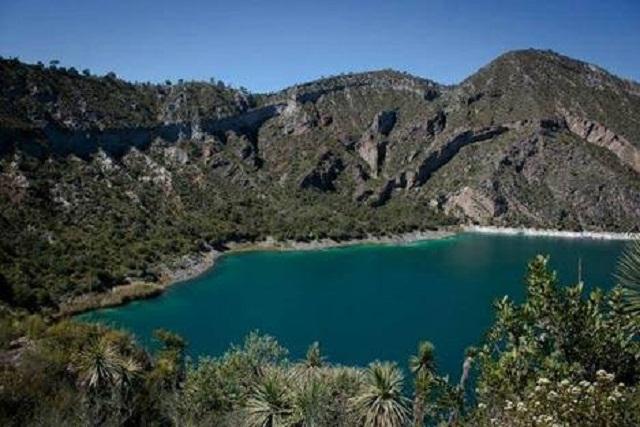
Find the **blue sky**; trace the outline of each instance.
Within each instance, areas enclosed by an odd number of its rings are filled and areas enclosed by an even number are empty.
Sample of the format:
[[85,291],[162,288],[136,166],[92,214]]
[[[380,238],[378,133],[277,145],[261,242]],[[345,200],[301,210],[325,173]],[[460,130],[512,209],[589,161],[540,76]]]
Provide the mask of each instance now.
[[0,0],[0,56],[17,56],[25,62],[60,60],[62,65],[89,69],[98,75],[112,70],[125,79],[139,81],[216,78],[255,91],[276,90],[292,84],[342,72],[393,68],[446,83],[458,82],[498,55],[508,50],[531,47],[550,49],[600,65],[623,77],[640,80],[640,0],[486,0],[467,1],[441,0],[326,0],[322,1],[240,0],[127,0]]

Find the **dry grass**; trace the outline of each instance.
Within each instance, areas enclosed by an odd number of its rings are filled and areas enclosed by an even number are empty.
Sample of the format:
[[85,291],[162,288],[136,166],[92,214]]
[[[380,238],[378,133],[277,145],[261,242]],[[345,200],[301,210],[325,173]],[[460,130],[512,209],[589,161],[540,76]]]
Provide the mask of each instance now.
[[78,314],[95,309],[122,305],[130,301],[154,297],[159,295],[164,291],[164,287],[157,284],[145,282],[137,282],[126,285],[117,286],[106,292],[98,293],[91,293],[74,298],[60,305],[60,309],[58,316],[63,317]]

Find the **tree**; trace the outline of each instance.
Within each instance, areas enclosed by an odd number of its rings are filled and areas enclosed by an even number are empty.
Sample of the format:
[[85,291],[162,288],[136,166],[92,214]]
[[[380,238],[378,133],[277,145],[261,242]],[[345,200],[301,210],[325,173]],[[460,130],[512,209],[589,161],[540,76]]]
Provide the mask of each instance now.
[[414,376],[415,380],[415,384],[413,408],[414,426],[423,426],[426,413],[425,408],[426,401],[433,383],[433,377],[435,370],[434,348],[433,344],[427,341],[423,341],[418,344],[418,349],[417,354],[410,357],[409,362],[410,371]]
[[364,386],[356,397],[352,398],[350,403],[353,411],[360,423],[366,427],[391,427],[404,426],[408,423],[410,415],[408,408],[409,400],[402,394],[404,376],[395,363],[385,362],[375,362],[370,364],[365,373]]
[[86,68],[82,70],[82,73],[83,75],[88,77],[91,76],[91,73],[90,69]]
[[60,63],[60,61],[55,59],[49,61],[49,66],[52,68],[56,68]]
[[640,239],[633,241],[627,245],[618,263],[616,271],[616,277],[622,287],[625,302],[625,306],[628,311],[636,316],[640,316]]

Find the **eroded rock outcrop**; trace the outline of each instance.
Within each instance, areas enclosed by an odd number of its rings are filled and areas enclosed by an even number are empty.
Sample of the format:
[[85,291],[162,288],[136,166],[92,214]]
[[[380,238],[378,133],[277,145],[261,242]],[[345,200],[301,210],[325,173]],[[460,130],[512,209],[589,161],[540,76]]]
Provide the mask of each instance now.
[[326,151],[319,159],[315,167],[314,167],[304,175],[300,181],[299,187],[304,189],[307,188],[314,188],[323,191],[334,191],[335,187],[334,182],[345,167],[342,159],[331,151]]
[[640,150],[623,137],[617,134],[600,123],[591,120],[585,119],[573,114],[565,113],[564,116],[568,129],[581,138],[590,143],[607,149],[617,156],[621,162],[633,169],[635,172],[640,173]]
[[170,171],[156,162],[149,156],[133,147],[122,159],[122,163],[129,169],[139,173],[137,177],[138,181],[145,183],[150,183],[157,186],[162,189],[164,193],[169,194],[174,192],[172,175]]
[[493,199],[481,191],[465,186],[457,192],[450,196],[443,205],[444,212],[448,215],[457,216],[465,219],[469,219],[477,223],[487,223],[499,213],[499,208]]
[[436,171],[447,163],[465,146],[494,138],[508,131],[508,128],[504,126],[494,126],[477,130],[471,130],[460,133],[440,144],[436,150],[429,153],[421,163],[413,176],[410,186],[419,186],[424,184]]
[[373,176],[376,177],[385,160],[386,153],[386,149],[388,142],[386,138],[392,130],[395,125],[397,119],[395,111],[382,111],[375,116],[371,125],[368,130],[364,133],[357,145],[357,149],[358,153],[361,157],[369,166]]
[[430,136],[434,136],[439,134],[445,130],[447,121],[446,114],[442,111],[438,111],[436,115],[432,118],[427,121],[426,126],[426,131]]
[[370,204],[374,207],[378,207],[383,205],[390,199],[392,195],[394,190],[406,188],[407,184],[406,173],[403,172],[391,179],[386,180],[382,186],[378,190],[374,198]]
[[311,105],[305,106],[294,98],[290,98],[280,117],[283,123],[283,133],[288,134],[299,135],[303,134],[318,125],[319,120],[317,112]]

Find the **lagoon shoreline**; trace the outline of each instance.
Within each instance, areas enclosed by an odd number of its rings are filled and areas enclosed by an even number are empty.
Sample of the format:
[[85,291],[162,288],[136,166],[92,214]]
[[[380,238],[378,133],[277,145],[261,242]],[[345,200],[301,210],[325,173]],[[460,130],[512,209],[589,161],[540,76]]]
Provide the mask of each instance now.
[[227,242],[222,249],[213,249],[182,257],[176,261],[177,266],[172,268],[166,266],[158,282],[139,281],[117,286],[106,292],[84,295],[62,304],[56,317],[67,317],[98,309],[120,306],[136,300],[153,298],[162,294],[171,286],[196,278],[212,269],[221,256],[245,252],[260,251],[309,251],[365,245],[399,245],[446,238],[465,233],[472,233],[498,235],[609,240],[629,240],[640,239],[640,233],[598,232],[580,232],[546,229],[464,225],[433,230],[420,231],[384,236],[369,235],[363,238],[345,240],[323,239],[305,241],[287,240],[281,241],[268,237],[262,241]]
[[462,230],[465,232],[485,234],[492,234],[516,236],[547,237],[578,239],[616,240],[631,240],[640,239],[640,233],[606,232],[576,231],[570,231],[550,229],[523,228],[507,227],[480,226],[462,226]]

